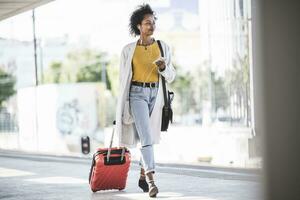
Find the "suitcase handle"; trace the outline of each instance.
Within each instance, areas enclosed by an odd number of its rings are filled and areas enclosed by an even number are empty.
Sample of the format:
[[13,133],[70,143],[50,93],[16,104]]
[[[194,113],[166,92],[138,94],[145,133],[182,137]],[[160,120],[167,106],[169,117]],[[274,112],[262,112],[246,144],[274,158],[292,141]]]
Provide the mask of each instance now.
[[[108,163],[110,158],[111,152],[111,151],[113,140],[114,135],[115,131],[115,129],[116,121],[113,121],[113,130],[110,142],[110,145],[108,149],[107,157],[107,161]],[[121,162],[123,161],[125,152],[125,147],[123,147],[122,150],[121,158]]]
[[105,159],[104,160],[104,165],[121,165],[126,163],[126,156],[122,161],[120,158],[121,156],[112,157],[111,155],[109,162]]

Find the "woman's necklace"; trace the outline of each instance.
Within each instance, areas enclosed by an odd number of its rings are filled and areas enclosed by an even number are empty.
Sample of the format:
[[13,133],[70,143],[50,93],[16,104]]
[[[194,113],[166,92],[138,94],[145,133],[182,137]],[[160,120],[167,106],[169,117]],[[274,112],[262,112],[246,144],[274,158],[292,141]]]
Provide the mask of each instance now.
[[149,43],[150,44],[143,44],[143,42],[141,38],[140,41],[140,45],[143,46],[144,46],[145,50],[147,50],[147,46],[151,46],[149,45],[153,44],[154,40],[152,37],[151,40]]

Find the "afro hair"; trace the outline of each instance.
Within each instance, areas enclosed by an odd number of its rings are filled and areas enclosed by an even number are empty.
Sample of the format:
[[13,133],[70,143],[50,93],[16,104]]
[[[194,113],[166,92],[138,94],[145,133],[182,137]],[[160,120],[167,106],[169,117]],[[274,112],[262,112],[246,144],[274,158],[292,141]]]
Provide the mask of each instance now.
[[136,36],[140,35],[140,31],[137,27],[137,25],[141,24],[142,20],[143,20],[145,15],[150,14],[154,16],[156,21],[155,13],[152,9],[149,4],[143,4],[139,6],[138,6],[136,10],[134,10],[132,14],[131,14],[129,26],[129,30],[131,35]]

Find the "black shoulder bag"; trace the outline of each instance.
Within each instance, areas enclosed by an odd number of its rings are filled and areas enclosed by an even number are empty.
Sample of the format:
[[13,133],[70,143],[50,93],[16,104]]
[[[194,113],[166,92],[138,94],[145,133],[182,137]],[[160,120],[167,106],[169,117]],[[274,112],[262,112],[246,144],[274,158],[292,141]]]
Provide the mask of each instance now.
[[[174,97],[174,93],[170,91],[169,90],[167,95],[166,86],[166,82],[164,76],[161,76],[162,82],[163,91],[164,95],[164,105],[162,111],[162,116],[161,131],[167,131],[169,124],[169,122],[173,123],[173,112],[171,106],[172,101]],[[158,39],[158,44],[161,54],[162,57],[164,57],[164,53],[160,42]]]

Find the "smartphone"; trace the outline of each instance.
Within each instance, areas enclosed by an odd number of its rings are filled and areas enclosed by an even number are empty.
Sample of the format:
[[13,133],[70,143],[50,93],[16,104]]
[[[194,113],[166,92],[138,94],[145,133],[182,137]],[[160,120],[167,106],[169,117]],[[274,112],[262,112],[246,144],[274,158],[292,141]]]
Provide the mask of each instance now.
[[159,65],[157,64],[161,61],[165,61],[165,58],[164,57],[160,57],[153,62],[153,63],[157,65]]

